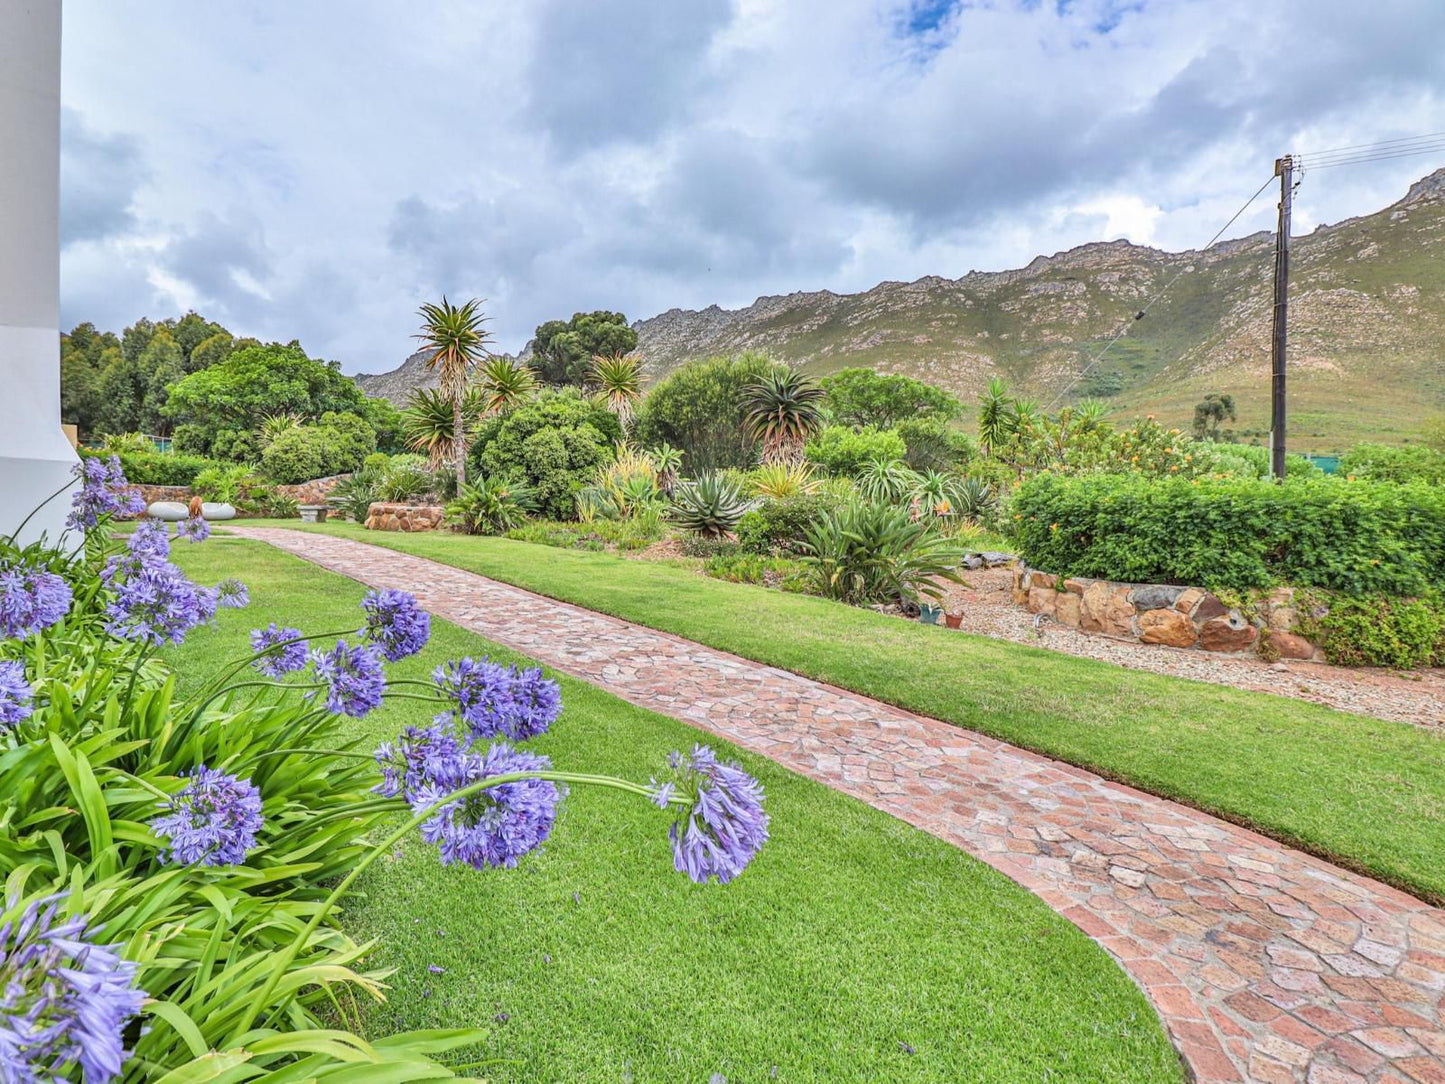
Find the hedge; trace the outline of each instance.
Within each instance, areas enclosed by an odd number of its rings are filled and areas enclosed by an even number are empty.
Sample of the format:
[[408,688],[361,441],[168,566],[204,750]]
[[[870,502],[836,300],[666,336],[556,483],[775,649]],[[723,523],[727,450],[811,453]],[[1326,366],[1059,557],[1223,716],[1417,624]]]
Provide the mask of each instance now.
[[[191,486],[199,473],[211,467],[226,469],[234,467],[234,463],[181,453],[138,452],[118,454],[127,479],[136,485]],[[84,457],[108,458],[109,453],[84,449],[79,453]]]
[[1066,575],[1132,582],[1183,584],[1238,591],[1284,583],[1332,590],[1352,595],[1420,596],[1445,581],[1445,492],[1429,486],[1314,480],[1276,483],[1244,479],[1156,479],[1126,475],[1061,476],[1046,474],[1029,479],[1014,495],[1008,525],[1021,556],[1030,566]]

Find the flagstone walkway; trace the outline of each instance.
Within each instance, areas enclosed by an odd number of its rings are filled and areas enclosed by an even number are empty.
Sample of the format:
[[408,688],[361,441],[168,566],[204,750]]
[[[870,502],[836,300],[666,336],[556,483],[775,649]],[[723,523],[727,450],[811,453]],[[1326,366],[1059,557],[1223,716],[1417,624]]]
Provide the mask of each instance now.
[[366,584],[412,591],[430,612],[650,709],[682,720],[882,809],[967,851],[1031,890],[1109,951],[1146,992],[1198,1082],[1304,1082],[1314,1084],[1445,1084],[1445,913],[1399,891],[1350,873],[1221,820],[977,734],[807,679],[430,561],[340,537],[227,524],[235,534],[261,540]]

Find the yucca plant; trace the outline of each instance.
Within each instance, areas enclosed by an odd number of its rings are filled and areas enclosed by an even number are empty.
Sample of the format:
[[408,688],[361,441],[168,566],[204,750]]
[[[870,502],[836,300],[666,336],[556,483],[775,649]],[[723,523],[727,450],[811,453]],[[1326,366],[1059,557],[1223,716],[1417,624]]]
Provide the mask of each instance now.
[[775,499],[784,499],[818,492],[822,482],[816,477],[813,465],[807,462],[793,463],[774,462],[761,465],[752,475],[752,487],[755,495]]
[[713,470],[702,474],[692,481],[680,484],[676,489],[670,514],[672,520],[680,526],[708,538],[718,538],[733,532],[750,505],[743,492],[741,483],[731,476]]
[[659,489],[666,495],[670,496],[676,484],[684,457],[684,452],[664,443],[648,452],[655,468]]
[[865,501],[882,504],[896,504],[909,501],[919,485],[921,476],[910,468],[900,459],[874,459],[866,463],[855,479],[858,491]]
[[973,521],[979,521],[993,511],[997,503],[993,488],[981,478],[967,477],[959,482],[956,488],[957,502],[957,510],[960,516]]
[[477,385],[480,394],[479,405],[479,416],[490,416],[509,413],[535,395],[538,385],[535,373],[528,365],[511,358],[498,356],[492,358],[482,366]]
[[301,426],[304,420],[299,413],[292,411],[280,411],[264,415],[256,429],[257,446],[262,450],[268,447],[277,437]]
[[463,485],[456,498],[446,505],[448,521],[469,534],[501,534],[521,526],[536,504],[533,491],[525,485],[500,477],[480,478],[475,484]]
[[998,378],[993,378],[980,398],[977,416],[980,449],[985,456],[994,454],[1006,445],[1017,429],[1014,398],[1009,394],[1006,384]]
[[[421,388],[412,390],[401,413],[403,434],[407,447],[427,457],[432,470],[438,470],[455,452],[455,411],[452,401],[438,390]],[[464,395],[462,403],[462,419],[465,435],[469,438],[482,414],[483,395],[479,388],[473,387]]]
[[822,403],[826,394],[817,383],[798,370],[782,366],[774,366],[744,388],[744,402],[750,435],[760,443],[762,462],[796,462],[801,459],[805,442],[823,427]]
[[637,405],[641,399],[641,359],[635,355],[612,354],[608,355],[593,355],[591,363],[590,377],[603,396],[607,408],[616,415],[625,429],[633,416]]
[[422,331],[415,336],[431,351],[427,365],[439,372],[439,392],[451,406],[453,415],[452,436],[452,455],[458,489],[465,483],[465,458],[468,436],[464,418],[464,406],[473,369],[488,352],[487,347],[492,338],[482,325],[486,322],[479,299],[471,299],[459,306],[453,305],[444,296],[440,304],[424,303],[418,313],[423,319]]
[[937,533],[928,522],[913,520],[907,508],[891,505],[862,503],[823,513],[804,534],[804,561],[813,572],[816,590],[826,597],[854,604],[893,602],[906,607],[917,605],[920,597],[939,598],[944,594],[937,581],[963,582],[957,570],[966,553],[954,542]]

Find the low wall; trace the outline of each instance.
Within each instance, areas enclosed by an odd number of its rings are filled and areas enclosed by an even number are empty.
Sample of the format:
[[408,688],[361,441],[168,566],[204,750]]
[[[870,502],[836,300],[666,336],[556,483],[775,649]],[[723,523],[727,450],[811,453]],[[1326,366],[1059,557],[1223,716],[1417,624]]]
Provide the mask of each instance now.
[[[276,492],[293,498],[300,504],[323,504],[338,483],[351,475],[341,474],[295,484],[274,486]],[[194,494],[191,487],[142,484],[132,486],[141,492],[147,504],[163,501],[178,502],[186,505]]]
[[444,516],[443,506],[434,504],[417,504],[374,502],[369,507],[365,525],[366,529],[407,532],[428,531],[438,529],[442,524]]
[[1324,658],[1316,646],[1294,632],[1297,622],[1293,588],[1281,588],[1257,600],[1248,616],[1239,609],[1226,606],[1218,597],[1202,588],[1152,584],[1130,584],[1080,578],[1066,578],[1022,567],[1014,569],[1014,600],[1032,613],[1048,615],[1063,624],[1090,632],[1141,642],[1237,655],[1254,654],[1301,660]]

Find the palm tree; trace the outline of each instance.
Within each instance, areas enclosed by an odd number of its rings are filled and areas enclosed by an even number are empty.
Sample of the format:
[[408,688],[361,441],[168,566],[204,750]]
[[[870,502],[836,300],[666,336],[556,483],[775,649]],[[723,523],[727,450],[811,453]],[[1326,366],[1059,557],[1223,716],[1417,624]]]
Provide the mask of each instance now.
[[821,407],[825,394],[822,388],[809,377],[791,367],[775,366],[744,388],[744,404],[751,437],[762,444],[763,463],[800,461],[806,440],[821,429],[824,422]]
[[483,416],[508,413],[534,394],[537,387],[536,375],[530,367],[509,357],[499,356],[490,359],[482,368],[478,384],[481,394],[481,411]]
[[591,377],[605,398],[607,408],[615,414],[625,429],[634,413],[636,405],[641,400],[641,360],[638,356],[618,354],[609,355],[593,355]]
[[978,413],[978,428],[980,445],[986,457],[1006,443],[1016,429],[1015,405],[1004,381],[994,377],[990,382],[987,389],[980,398]]
[[425,303],[418,311],[423,320],[422,331],[415,337],[433,352],[427,364],[438,371],[441,395],[451,403],[453,414],[453,454],[458,488],[465,484],[465,459],[467,434],[463,419],[463,407],[472,370],[488,352],[487,347],[492,338],[482,326],[486,319],[478,299],[471,299],[460,306],[452,305],[444,296],[441,304]]
[[[455,446],[454,413],[451,401],[437,390],[416,388],[410,395],[406,406],[402,411],[403,432],[408,448],[428,455],[431,470],[436,471]],[[473,386],[463,400],[462,411],[464,431],[469,434],[481,415],[481,392]]]

